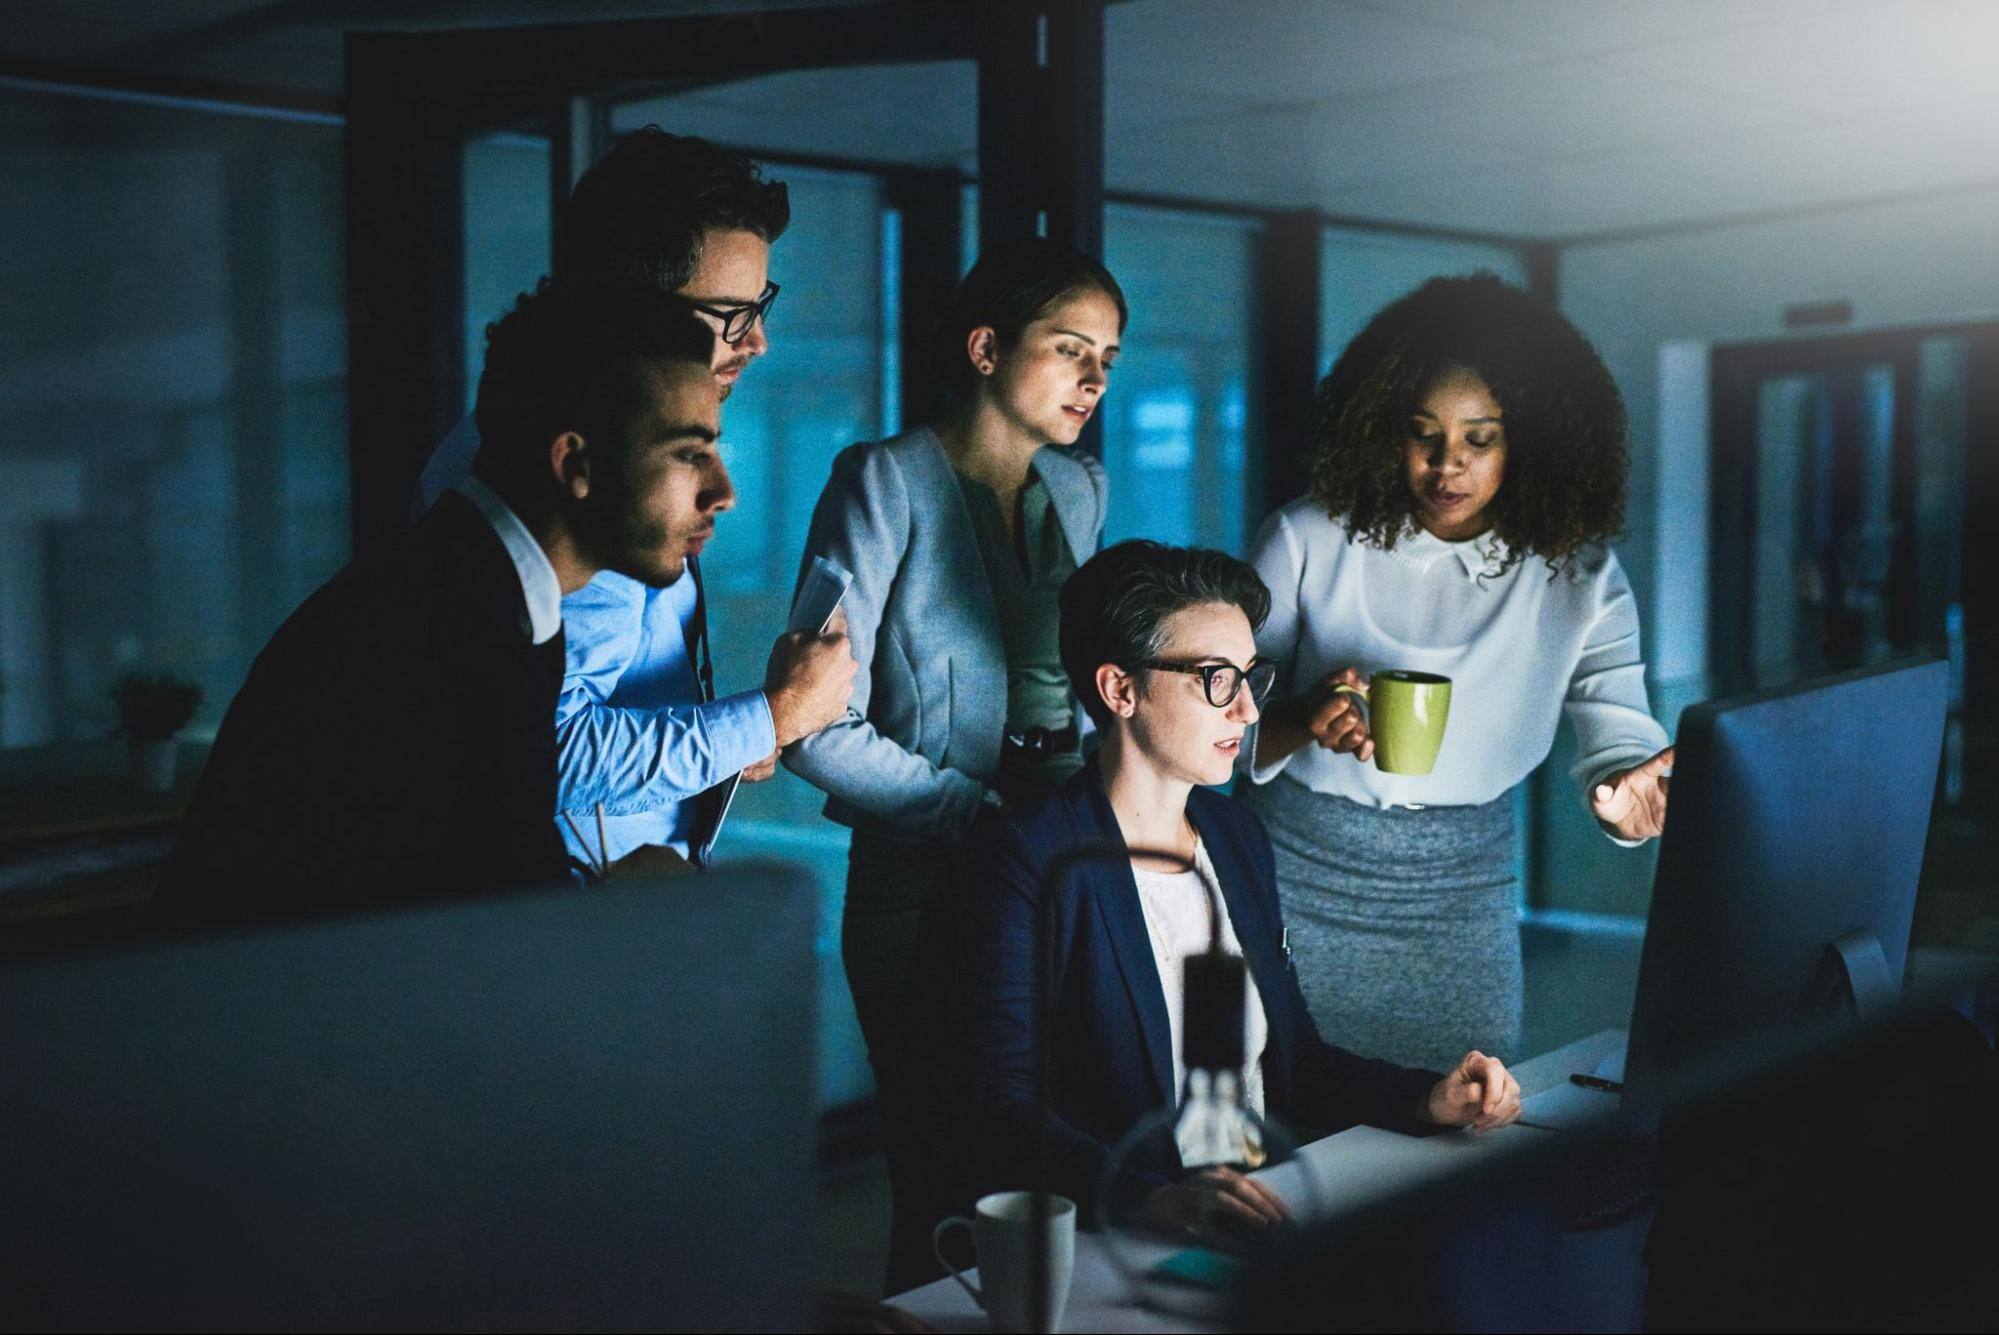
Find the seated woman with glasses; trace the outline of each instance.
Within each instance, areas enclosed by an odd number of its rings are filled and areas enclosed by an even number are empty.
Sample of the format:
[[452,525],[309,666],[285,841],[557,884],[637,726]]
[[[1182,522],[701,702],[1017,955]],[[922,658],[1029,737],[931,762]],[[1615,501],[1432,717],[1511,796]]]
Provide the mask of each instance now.
[[[965,1194],[1029,1186],[1040,1124],[1034,1085],[1036,919],[1045,895],[1054,895],[1050,1079],[1053,1188],[1092,1214],[1110,1148],[1147,1113],[1185,1096],[1180,1005],[1182,959],[1209,946],[1209,884],[1220,889],[1222,946],[1247,962],[1245,1101],[1255,1112],[1330,1132],[1363,1122],[1394,1129],[1504,1126],[1519,1115],[1519,1086],[1498,1060],[1470,1051],[1446,1074],[1406,1068],[1347,1052],[1322,1041],[1286,962],[1270,844],[1255,814],[1210,787],[1226,783],[1277,665],[1257,659],[1254,634],[1269,609],[1269,593],[1250,566],[1221,553],[1132,540],[1107,549],[1080,567],[1061,592],[1061,662],[1102,737],[1098,756],[1052,797],[969,841],[950,1023],[964,1106],[960,1140],[975,1156]],[[1283,1202],[1252,1179],[1224,1166],[1185,1171],[1169,1149],[1147,1140],[1156,1161],[1133,1164],[1149,1187],[1140,1214],[1159,1226],[1204,1234],[1283,1219]],[[1109,850],[1045,884],[1057,860],[1092,845]]]
[[916,1002],[916,977],[942,961],[917,940],[924,901],[948,885],[957,843],[981,815],[1052,790],[1081,765],[1079,716],[1056,649],[1057,595],[1064,581],[1099,544],[1107,507],[1106,473],[1093,457],[1070,449],[1106,391],[1128,314],[1119,285],[1101,265],[1058,243],[1032,238],[989,248],[967,275],[936,341],[936,369],[956,401],[940,419],[887,440],[853,445],[837,457],[812,519],[804,557],[825,556],[853,573],[845,607],[858,675],[845,717],[783,753],[786,766],[827,793],[826,815],[851,828],[841,954],[878,1089],[894,1202],[888,1292],[895,1292],[932,1274],[922,1142],[931,1096],[925,1016]]

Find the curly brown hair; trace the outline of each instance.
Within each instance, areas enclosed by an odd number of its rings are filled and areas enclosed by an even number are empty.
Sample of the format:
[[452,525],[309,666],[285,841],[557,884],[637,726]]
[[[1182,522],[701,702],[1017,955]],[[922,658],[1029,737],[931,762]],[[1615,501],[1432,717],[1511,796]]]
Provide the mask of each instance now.
[[1483,272],[1467,277],[1435,278],[1379,311],[1343,352],[1317,390],[1309,447],[1313,453],[1307,491],[1358,540],[1386,550],[1413,530],[1419,510],[1406,480],[1403,446],[1424,391],[1446,372],[1467,369],[1482,378],[1502,412],[1506,446],[1505,477],[1490,506],[1494,530],[1506,548],[1495,575],[1536,554],[1557,571],[1572,571],[1583,548],[1606,542],[1622,528],[1626,494],[1626,415],[1617,386],[1591,344],[1557,310]]

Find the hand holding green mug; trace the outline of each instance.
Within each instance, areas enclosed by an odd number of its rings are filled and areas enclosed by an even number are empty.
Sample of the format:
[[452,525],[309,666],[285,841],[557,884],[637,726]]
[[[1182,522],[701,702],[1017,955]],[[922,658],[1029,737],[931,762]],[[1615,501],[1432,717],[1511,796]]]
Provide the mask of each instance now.
[[1364,707],[1368,682],[1356,669],[1349,667],[1326,675],[1299,702],[1301,709],[1299,721],[1313,743],[1325,750],[1351,753],[1365,763],[1375,752]]
[[[1431,773],[1442,742],[1450,704],[1452,683],[1449,677],[1401,669],[1383,669],[1368,680],[1350,668],[1322,680],[1327,702],[1313,714],[1313,734],[1321,746],[1351,751],[1363,762],[1373,757],[1378,768],[1388,773],[1418,775]],[[1345,697],[1351,697],[1366,705],[1365,722],[1356,719]],[[1363,740],[1354,745],[1357,731]]]

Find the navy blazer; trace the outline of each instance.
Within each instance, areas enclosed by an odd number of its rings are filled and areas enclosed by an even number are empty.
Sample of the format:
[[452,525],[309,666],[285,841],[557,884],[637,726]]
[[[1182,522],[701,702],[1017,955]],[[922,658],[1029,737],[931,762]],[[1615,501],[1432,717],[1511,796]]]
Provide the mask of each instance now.
[[469,501],[450,493],[390,552],[351,564],[304,602],[262,650],[226,714],[152,904],[156,918],[235,919],[335,912],[568,878],[569,860],[556,830],[555,706],[563,670],[563,637],[533,645],[519,575],[498,536]]
[[[1092,844],[1125,847],[1094,761],[1049,799],[968,839],[951,1016],[974,1165],[970,1193],[1030,1186],[1037,1120],[1034,1092],[1033,966],[1036,917],[1044,872],[1060,854]],[[1178,1098],[1163,989],[1129,860],[1118,856],[1076,866],[1055,893],[1053,1050],[1051,1063],[1053,1188],[1092,1213],[1110,1147],[1146,1114]],[[1362,1122],[1412,1132],[1430,1128],[1417,1113],[1438,1075],[1356,1055],[1321,1040],[1284,955],[1272,849],[1258,816],[1221,793],[1195,788],[1187,809],[1214,866],[1235,931],[1266,1011],[1269,1033],[1263,1060],[1266,1113],[1330,1132]],[[1142,1165],[1145,1186],[1166,1183],[1181,1170],[1168,1147]]]

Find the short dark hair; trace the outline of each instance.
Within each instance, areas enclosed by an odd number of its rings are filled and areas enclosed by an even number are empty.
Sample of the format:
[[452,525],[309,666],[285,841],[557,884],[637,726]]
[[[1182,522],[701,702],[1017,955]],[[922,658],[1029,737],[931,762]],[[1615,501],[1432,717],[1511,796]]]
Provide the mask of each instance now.
[[1002,348],[1013,346],[1026,326],[1059,301],[1079,291],[1096,290],[1109,297],[1117,308],[1120,334],[1128,321],[1127,302],[1119,284],[1103,265],[1068,246],[1040,237],[1000,243],[985,249],[961,283],[951,313],[938,328],[933,339],[933,370],[960,398],[969,396],[975,376],[965,350],[968,333],[980,327],[992,327]]
[[1060,593],[1059,654],[1073,690],[1093,719],[1104,725],[1110,716],[1097,692],[1094,675],[1103,663],[1114,663],[1131,671],[1157,656],[1163,645],[1165,621],[1187,607],[1213,603],[1231,604],[1242,610],[1253,631],[1260,629],[1270,610],[1270,593],[1252,566],[1219,550],[1173,546],[1136,538],[1113,545],[1091,557],[1065,583]]
[[1435,380],[1453,370],[1469,370],[1483,380],[1502,411],[1507,449],[1504,479],[1491,505],[1494,532],[1506,545],[1497,573],[1535,554],[1557,569],[1573,569],[1579,551],[1613,537],[1622,526],[1626,493],[1626,415],[1616,384],[1588,340],[1553,307],[1489,274],[1433,279],[1379,311],[1342,353],[1316,392],[1308,493],[1346,526],[1350,538],[1388,549],[1417,522],[1417,502],[1408,487],[1401,448],[1420,397]]
[[648,285],[602,280],[542,280],[532,293],[521,294],[511,309],[486,328],[487,344],[474,415],[481,440],[474,469],[511,502],[531,502],[538,493],[549,443],[566,430],[589,431],[593,389],[607,376],[631,375],[635,365],[683,361],[709,368],[716,334],[683,301]]
[[699,261],[704,234],[715,229],[752,231],[769,244],[783,234],[791,218],[786,185],[762,179],[761,168],[749,158],[697,137],[673,135],[651,125],[622,136],[580,179],[558,221],[555,272],[564,278],[592,275],[648,282],[670,292],[685,286]]

